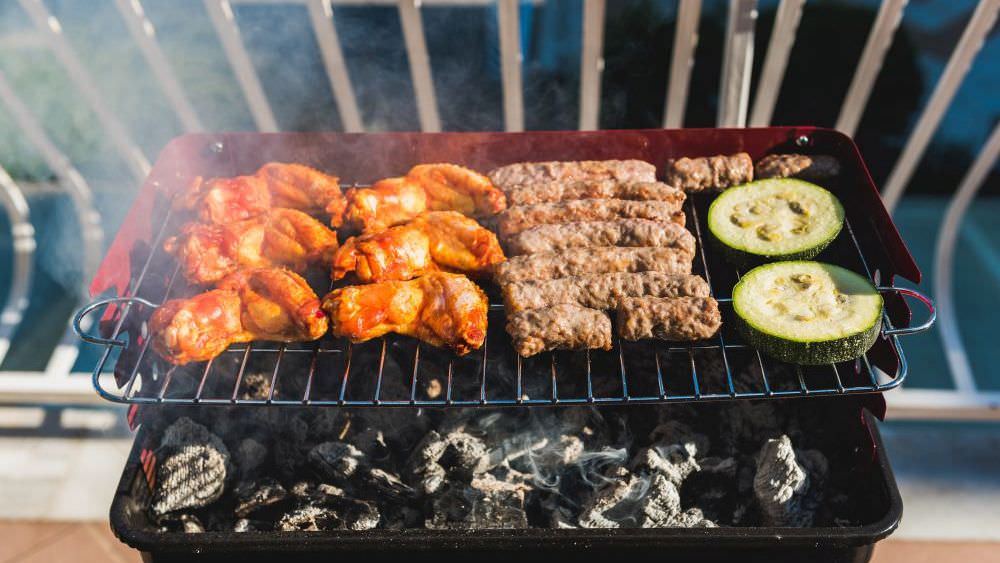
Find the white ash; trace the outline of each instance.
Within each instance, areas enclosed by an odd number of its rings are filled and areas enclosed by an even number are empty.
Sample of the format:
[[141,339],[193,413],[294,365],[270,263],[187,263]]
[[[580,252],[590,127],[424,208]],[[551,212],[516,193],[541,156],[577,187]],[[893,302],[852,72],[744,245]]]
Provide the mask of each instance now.
[[812,450],[801,451],[794,449],[790,438],[785,434],[776,439],[768,440],[757,455],[756,473],[753,483],[754,494],[760,506],[764,522],[769,525],[782,526],[807,527],[812,525],[823,495],[822,483],[827,475],[827,460],[820,452]]
[[528,527],[528,521],[524,508],[525,502],[524,491],[506,486],[491,487],[482,482],[478,484],[483,488],[458,484],[449,484],[446,490],[434,499],[431,510],[432,514],[424,523],[428,529],[503,529]]
[[631,463],[631,468],[635,471],[653,472],[662,475],[676,487],[680,487],[685,479],[691,474],[701,469],[696,459],[697,449],[692,441],[686,444],[656,445],[644,448],[634,457]]
[[309,451],[308,459],[313,468],[321,477],[334,480],[345,480],[350,478],[358,472],[359,468],[367,464],[364,454],[352,444],[336,441],[320,443]]
[[484,465],[484,460],[487,456],[487,448],[481,439],[464,431],[464,428],[460,427],[443,435],[433,430],[429,432],[413,451],[407,464],[409,474],[417,480],[417,488],[430,495],[441,489],[451,474],[461,479],[466,479],[472,476],[478,468]]
[[229,471],[230,456],[227,448],[220,438],[211,433],[208,429],[186,417],[181,417],[164,431],[157,454],[158,462],[156,475],[158,483],[151,508],[155,514],[161,515],[183,509],[205,507],[222,496]]

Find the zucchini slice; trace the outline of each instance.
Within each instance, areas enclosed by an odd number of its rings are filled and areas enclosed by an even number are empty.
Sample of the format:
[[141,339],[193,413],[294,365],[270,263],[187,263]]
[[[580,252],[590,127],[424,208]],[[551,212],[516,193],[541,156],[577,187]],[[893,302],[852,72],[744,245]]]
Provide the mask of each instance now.
[[845,216],[843,206],[833,194],[819,186],[797,179],[766,179],[732,188],[724,192],[713,201],[708,212],[708,229],[729,260],[740,267],[772,260],[806,260],[815,257],[837,237],[843,225]]
[[847,269],[825,263],[806,261],[783,261],[759,266],[746,274],[735,287],[733,293],[733,307],[738,319],[737,326],[747,342],[762,352],[785,362],[807,365],[819,365],[851,360],[864,354],[874,343],[882,326],[883,298],[867,279]]

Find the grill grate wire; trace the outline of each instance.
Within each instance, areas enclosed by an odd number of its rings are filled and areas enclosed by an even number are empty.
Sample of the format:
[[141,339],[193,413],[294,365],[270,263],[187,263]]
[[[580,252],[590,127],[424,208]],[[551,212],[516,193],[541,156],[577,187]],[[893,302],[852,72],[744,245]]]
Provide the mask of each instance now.
[[[405,338],[392,336],[357,345],[328,336],[304,347],[282,343],[253,343],[232,347],[222,355],[194,368],[169,366],[148,352],[149,338],[143,340],[123,386],[115,386],[113,372],[123,373],[120,366],[109,364],[116,347],[125,348],[127,344],[117,340],[134,308],[132,300],[124,298],[120,313],[92,376],[96,391],[108,401],[133,404],[252,405],[382,407],[452,407],[656,403],[797,397],[882,392],[899,386],[906,377],[907,363],[888,315],[883,316],[883,334],[871,351],[856,361],[839,365],[799,367],[781,363],[766,357],[722,328],[711,340],[685,344],[656,341],[623,344],[617,337],[613,351],[553,352],[524,360],[505,345],[501,303],[490,302],[490,331],[483,347],[463,358]],[[704,276],[725,317],[732,307],[731,298],[718,292],[706,252],[696,200],[691,196],[685,205],[698,248],[695,272]],[[162,252],[162,242],[171,220],[168,210],[149,254],[126,295],[142,295],[153,258]],[[268,375],[266,385],[255,395],[242,393],[250,366],[258,359],[274,356],[273,368],[253,372]],[[849,220],[838,239],[853,254],[866,276],[878,286]],[[396,366],[390,375],[386,371],[391,343],[412,346],[411,367]],[[570,374],[574,381],[584,380],[569,391],[560,371],[560,362],[571,363],[582,358],[581,373]],[[177,265],[167,279],[160,302],[173,297],[179,270]],[[455,383],[464,379],[478,380],[472,397],[462,398]],[[391,380],[409,391],[399,398],[385,398],[385,389]],[[421,368],[427,364],[446,365],[421,386]],[[475,359],[475,374],[455,374],[456,362],[467,363]],[[629,368],[630,359],[653,359],[649,369]],[[359,349],[381,346],[372,359],[358,359]],[[342,370],[322,369],[321,362],[343,358]],[[616,365],[609,370],[597,370],[595,356]],[[305,364],[282,370],[290,360],[307,356]],[[369,384],[364,397],[358,398],[350,391]],[[234,370],[220,367],[223,360],[235,359]],[[840,370],[848,367],[852,381],[846,384]],[[712,390],[711,382],[724,382],[720,390]],[[682,362],[670,362],[670,356],[684,356]],[[184,387],[176,380],[185,379],[194,384]],[[717,353],[715,360],[703,357],[707,353]],[[643,354],[633,354],[632,348],[642,348]],[[506,361],[514,366],[490,365]],[[296,380],[304,383],[296,393]],[[746,360],[741,367],[735,355]],[[827,385],[814,380],[830,379]],[[618,388],[601,394],[609,386]],[[688,374],[679,373],[683,364]]]

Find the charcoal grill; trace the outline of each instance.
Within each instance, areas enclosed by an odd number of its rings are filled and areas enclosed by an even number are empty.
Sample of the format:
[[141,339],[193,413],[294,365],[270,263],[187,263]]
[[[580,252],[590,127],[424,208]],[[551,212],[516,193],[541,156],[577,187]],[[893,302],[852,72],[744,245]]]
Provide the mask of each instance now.
[[[857,149],[849,138],[832,130],[804,127],[776,127],[759,129],[716,129],[574,132],[398,134],[250,134],[190,135],[174,141],[163,152],[90,287],[94,296],[112,294],[81,309],[73,322],[82,339],[104,348],[92,375],[96,393],[109,401],[134,404],[333,406],[360,407],[477,407],[531,405],[602,405],[757,399],[876,393],[899,387],[909,370],[899,337],[929,329],[935,318],[933,303],[919,292],[893,285],[897,275],[918,283],[921,276],[883,205]],[[214,360],[197,366],[169,367],[149,352],[144,323],[157,303],[193,292],[178,276],[179,266],[162,249],[162,241],[179,226],[169,210],[169,198],[195,176],[229,176],[250,172],[269,160],[300,162],[333,172],[358,186],[399,173],[420,162],[453,162],[484,170],[515,161],[639,158],[662,166],[668,158],[748,151],[755,160],[770,152],[830,153],[842,162],[842,175],[828,187],[843,201],[847,214],[846,228],[820,259],[850,268],[872,280],[885,297],[886,309],[882,332],[872,349],[858,360],[818,367],[791,366],[761,355],[733,332],[730,290],[741,275],[702,243],[708,198],[696,195],[687,202],[688,225],[699,242],[695,273],[705,276],[723,312],[724,327],[714,339],[688,344],[648,341],[633,343],[616,341],[612,351],[554,352],[524,360],[515,354],[503,329],[504,311],[492,291],[487,340],[482,349],[461,358],[406,338],[391,336],[358,345],[328,336],[307,345],[256,342],[233,347]],[[267,393],[248,398],[243,390],[248,372],[268,374]],[[928,320],[913,326],[904,296],[913,297],[928,308]],[[87,334],[80,327],[85,317],[102,309],[101,336]]]

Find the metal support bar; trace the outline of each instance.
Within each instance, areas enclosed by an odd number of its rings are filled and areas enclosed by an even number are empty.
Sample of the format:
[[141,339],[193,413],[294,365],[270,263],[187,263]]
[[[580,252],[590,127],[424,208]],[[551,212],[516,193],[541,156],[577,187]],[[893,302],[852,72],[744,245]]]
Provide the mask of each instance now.
[[193,107],[172,70],[155,37],[155,28],[152,23],[146,16],[140,0],[115,0],[116,6],[124,21],[131,36],[139,48],[146,62],[150,67],[170,105],[176,114],[185,131],[190,132],[202,131],[203,127]]
[[894,34],[900,23],[908,0],[885,0],[880,6],[840,112],[835,128],[850,136],[854,135],[863,113],[875,81],[880,71],[886,54],[893,41]]
[[581,57],[579,130],[597,130],[599,126],[599,113],[601,93],[601,77],[604,67],[603,48],[606,5],[605,0],[591,0],[584,3],[582,42]]
[[762,127],[770,124],[791,51],[796,38],[796,32],[800,21],[805,0],[781,0],[776,15],[755,97],[749,125],[753,127]]
[[961,337],[953,297],[954,254],[963,218],[968,208],[1000,155],[1000,123],[994,129],[989,139],[960,184],[948,207],[938,235],[934,265],[934,292],[940,308],[940,335],[953,380],[958,391],[964,393],[975,393],[976,387],[973,372]]
[[441,132],[441,127],[431,69],[430,61],[426,43],[423,23],[419,8],[421,0],[399,0],[398,7],[407,53],[418,113],[422,131],[427,132]]
[[243,92],[256,125],[259,130],[266,132],[275,132],[279,130],[276,120],[248,54],[242,43],[230,0],[204,0],[204,4],[218,35],[228,59]]
[[337,104],[344,130],[348,132],[363,132],[364,128],[338,36],[333,18],[333,11],[329,0],[307,0],[307,8],[334,97]]
[[28,304],[33,274],[33,258],[36,247],[33,227],[30,221],[28,205],[20,189],[1,165],[0,168],[0,205],[6,212],[10,220],[13,246],[13,264],[10,288],[5,305],[0,311],[0,363],[9,349],[12,338],[23,317],[23,313]]
[[681,128],[683,124],[691,72],[694,62],[694,54],[698,39],[698,29],[701,7],[701,0],[680,0],[676,22],[668,86],[664,112],[663,128]]
[[523,60],[520,43],[519,20],[519,9],[518,0],[498,0],[497,6],[498,14],[499,39],[501,55],[501,71],[505,130],[513,132],[524,130],[524,120],[523,95],[521,69]]
[[730,0],[723,59],[717,119],[717,127],[745,127],[753,59],[755,22],[757,17],[756,0]]
[[116,116],[105,106],[104,99],[91,79],[89,74],[62,33],[62,28],[58,19],[51,15],[41,0],[19,0],[20,4],[30,18],[37,29],[48,37],[48,45],[79,90],[84,99],[93,111],[112,142],[124,158],[131,172],[138,180],[143,181],[150,170],[150,163]]
[[946,66],[914,130],[906,144],[883,189],[882,195],[886,208],[892,213],[902,195],[933,135],[988,34],[992,28],[1000,10],[1000,0],[982,0],[976,8]]

